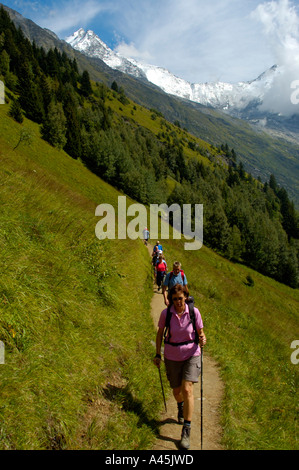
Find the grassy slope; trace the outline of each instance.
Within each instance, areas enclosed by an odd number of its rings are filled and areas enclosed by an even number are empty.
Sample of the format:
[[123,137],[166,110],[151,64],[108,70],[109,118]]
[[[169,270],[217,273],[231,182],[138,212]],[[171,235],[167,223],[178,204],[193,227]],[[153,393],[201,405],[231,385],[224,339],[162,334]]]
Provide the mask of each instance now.
[[[81,163],[52,148],[38,137],[38,126],[25,119],[22,127],[6,116],[7,106],[1,106],[0,146],[1,176],[0,198],[1,202],[0,225],[1,265],[0,296],[0,338],[5,344],[5,365],[0,365],[0,412],[1,416],[0,445],[1,449],[78,448],[116,448],[130,449],[147,447],[154,437],[156,404],[160,399],[158,378],[149,360],[153,352],[150,341],[154,339],[154,330],[149,313],[151,293],[150,270],[147,251],[141,242],[123,241],[107,242],[96,240],[94,231],[97,220],[94,214],[95,207],[102,202],[110,203],[116,206],[119,193],[86,170]],[[22,128],[35,135],[30,146],[22,144],[12,152]]]
[[[0,430],[1,448],[71,448],[132,449],[148,447],[155,433],[156,402],[161,405],[161,391],[156,372],[151,365],[153,328],[149,313],[151,292],[150,271],[147,252],[139,241],[101,242],[94,237],[95,206],[105,201],[117,207],[117,192],[85,169],[81,163],[54,149],[38,138],[38,126],[26,120],[22,127],[6,116],[7,106],[1,106],[0,146],[1,170],[0,198],[1,202],[0,226],[1,262],[0,301],[0,338],[6,343],[6,364],[0,366],[1,384],[0,411],[3,419]],[[209,342],[208,351],[219,361],[227,392],[222,410],[225,446],[232,449],[297,448],[295,391],[298,378],[297,366],[290,363],[290,343],[298,337],[298,315],[299,293],[245,268],[231,263],[205,248],[197,252],[185,252],[181,242],[164,241],[168,264],[177,259],[181,260],[188,277],[190,289],[202,313]],[[30,146],[22,144],[13,152],[22,128],[35,135]],[[249,288],[245,284],[248,272],[254,277],[255,287]],[[155,122],[144,116],[150,125]]]
[[112,69],[107,66],[99,59],[90,58],[72,49],[66,42],[56,39],[31,21],[16,15],[9,9],[11,15],[14,22],[22,27],[26,35],[38,45],[43,47],[47,50],[51,47],[65,52],[71,57],[76,57],[80,71],[88,70],[91,78],[96,81],[104,82],[109,88],[114,79],[125,89],[126,95],[138,103],[149,108],[155,108],[162,112],[167,119],[173,122],[178,119],[182,126],[187,128],[191,132],[205,141],[219,146],[226,143],[237,152],[238,157],[246,164],[246,168],[256,177],[261,176],[263,182],[269,180],[270,173],[274,174],[279,184],[286,188],[296,207],[299,207],[298,177],[299,153],[298,145],[287,142],[283,139],[271,137],[263,131],[257,132],[248,122],[237,119],[192,102],[179,99],[166,94],[153,85],[147,82],[142,82],[132,77]]
[[[125,75],[115,74],[115,79],[119,85],[123,86],[127,96],[144,106],[152,107],[162,112],[166,119],[173,122],[177,120],[192,133],[205,141],[218,146],[226,143],[235,150],[239,158],[245,164],[247,169],[256,177],[260,176],[263,182],[268,181],[271,173],[275,175],[278,181],[288,192],[297,209],[299,205],[298,186],[298,165],[299,154],[298,145],[287,142],[283,139],[272,137],[263,131],[257,132],[248,122],[234,118],[211,109],[161,93],[161,91],[153,90],[149,86],[145,86]],[[111,78],[105,82],[109,85],[113,82]]]
[[[190,293],[194,296],[203,316],[208,342],[207,350],[220,364],[222,377],[226,385],[225,399],[222,408],[222,421],[224,432],[224,444],[231,449],[298,449],[298,439],[296,425],[298,410],[297,392],[298,388],[298,365],[291,364],[291,343],[299,337],[298,319],[299,315],[299,291],[280,284],[243,266],[229,262],[204,247],[196,252],[188,252],[181,250],[181,243],[172,241],[165,244],[167,260],[171,263],[177,258],[181,261],[189,282]],[[250,274],[254,281],[254,287],[248,287],[246,279]]]

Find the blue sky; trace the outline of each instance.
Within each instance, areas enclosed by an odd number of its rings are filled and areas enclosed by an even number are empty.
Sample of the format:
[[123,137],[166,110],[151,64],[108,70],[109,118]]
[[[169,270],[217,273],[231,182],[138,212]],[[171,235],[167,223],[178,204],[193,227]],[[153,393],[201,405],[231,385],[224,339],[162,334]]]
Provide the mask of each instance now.
[[255,79],[259,75],[276,63],[283,65],[291,63],[294,57],[299,69],[299,0],[276,0],[264,2],[260,0],[189,0],[84,0],[3,0],[4,4],[16,10],[39,25],[50,29],[63,39],[81,27],[92,30],[110,47],[127,56],[166,68],[178,76],[192,82],[218,81],[235,82]]

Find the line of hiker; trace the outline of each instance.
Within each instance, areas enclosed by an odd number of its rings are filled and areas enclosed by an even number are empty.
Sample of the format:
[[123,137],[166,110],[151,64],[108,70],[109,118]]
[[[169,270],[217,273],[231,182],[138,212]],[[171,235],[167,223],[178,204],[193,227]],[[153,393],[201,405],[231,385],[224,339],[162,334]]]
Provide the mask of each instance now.
[[167,378],[173,391],[173,395],[177,403],[178,413],[178,423],[183,425],[179,445],[181,449],[190,449],[190,439],[191,425],[194,408],[193,384],[198,382],[201,372],[202,347],[206,344],[206,337],[203,330],[203,322],[199,310],[194,305],[194,298],[189,296],[188,284],[186,275],[182,269],[181,263],[177,261],[173,263],[173,268],[172,272],[167,272],[167,264],[163,254],[163,248],[158,240],[153,250],[152,256],[158,292],[162,286],[162,292],[166,308],[160,314],[156,339],[156,355],[153,363],[160,369],[162,359],[161,354],[162,343],[164,339],[164,360]]
[[160,291],[163,282],[168,270],[167,265],[164,254],[163,253],[163,248],[161,244],[160,244],[158,240],[157,243],[154,248],[152,255],[152,261],[154,268],[154,273],[156,281],[156,283],[158,287],[158,291]]

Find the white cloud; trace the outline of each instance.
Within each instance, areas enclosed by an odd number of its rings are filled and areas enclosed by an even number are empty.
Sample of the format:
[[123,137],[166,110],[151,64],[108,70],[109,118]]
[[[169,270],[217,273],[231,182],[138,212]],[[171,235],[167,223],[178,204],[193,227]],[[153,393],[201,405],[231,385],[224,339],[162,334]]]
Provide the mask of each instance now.
[[99,14],[112,8],[107,3],[94,0],[89,0],[85,2],[78,0],[65,0],[67,1],[49,2],[41,5],[37,12],[35,8],[36,13],[32,15],[32,19],[38,23],[42,27],[48,28],[61,37],[66,31],[70,31],[74,32],[77,27],[85,27]]
[[133,58],[136,60],[142,61],[151,63],[150,62],[154,59],[153,58],[149,52],[145,51],[139,51],[133,43],[127,44],[126,42],[122,41],[121,42],[120,41],[114,51],[125,57],[129,58]]
[[292,5],[289,0],[281,0],[276,2],[272,1],[259,5],[252,16],[260,21],[264,27],[264,33],[269,40],[277,58],[280,63],[292,62],[293,60],[298,61],[299,31],[299,20],[295,6]]
[[265,37],[268,40],[276,59],[276,63],[280,66],[280,74],[277,75],[271,89],[265,97],[262,109],[280,113],[287,115],[291,115],[298,112],[298,105],[296,106],[292,102],[291,97],[293,93],[292,84],[299,79],[299,17],[294,4],[287,0],[282,0],[278,1],[272,1],[259,5],[253,14],[254,18],[263,23]]
[[27,9],[35,11],[38,11],[39,7],[39,3],[38,1],[22,0],[15,0],[14,3],[15,10],[16,9]]
[[290,99],[294,90],[290,87],[299,77],[299,23],[298,12],[293,2],[289,0],[278,0],[261,3],[260,0],[214,0],[210,2],[203,0],[165,0],[159,3],[155,0],[150,3],[140,0],[138,4],[131,0],[120,16],[116,17],[116,29],[123,37],[117,49],[123,55],[155,64],[166,68],[179,77],[191,82],[214,81],[223,81],[234,82],[255,79],[274,64],[280,65],[280,73],[277,74],[271,89],[265,97],[263,109],[288,115],[298,112]]
[[[233,82],[252,79],[274,64],[268,45],[262,41],[261,27],[250,15],[251,11],[257,7],[261,0],[214,0],[210,2],[206,0],[124,0],[64,0],[14,0],[20,4],[27,5],[29,14],[29,3],[35,4],[29,16],[41,26],[49,28],[61,37],[72,34],[77,28],[91,29],[111,47],[118,41],[117,50],[128,56],[164,67],[180,77],[192,82],[223,80]],[[40,5],[36,12],[36,3]]]
[[[252,80],[276,63],[281,66],[280,73],[275,79],[272,89],[265,98],[264,109],[287,114],[294,114],[294,104],[290,101],[294,91],[291,87],[292,83],[299,79],[298,27],[298,13],[293,0],[277,0],[263,2],[263,0],[214,0],[210,2],[203,0],[99,0],[63,0],[59,2],[55,0],[16,0],[10,3],[31,7],[31,19],[40,25],[53,30],[62,38],[80,28],[91,29],[111,47],[117,43],[116,50],[125,56],[166,68],[179,77],[191,82],[218,81],[234,82]],[[38,2],[39,7],[37,12],[36,6]]]
[[142,0],[138,2],[132,0],[127,3],[120,16],[115,18],[116,29],[122,36],[122,40],[118,50],[125,51],[125,42],[128,46],[128,52],[133,52],[136,59],[152,57],[155,65],[159,65],[167,68],[173,73],[192,82],[221,80],[226,81],[235,81],[252,79],[274,64],[269,56],[269,47],[262,41],[261,28],[250,16],[251,11],[259,4],[258,0],[214,0],[210,2],[203,0],[165,0],[158,2],[154,0],[150,2]]

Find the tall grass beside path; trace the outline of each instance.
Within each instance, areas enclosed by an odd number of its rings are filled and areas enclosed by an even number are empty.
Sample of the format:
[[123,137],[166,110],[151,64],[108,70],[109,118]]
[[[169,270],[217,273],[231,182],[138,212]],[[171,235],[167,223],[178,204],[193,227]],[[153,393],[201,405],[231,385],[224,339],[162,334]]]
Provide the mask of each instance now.
[[[141,242],[123,241],[100,241],[95,238],[94,230],[97,220],[94,215],[96,205],[107,201],[116,206],[119,193],[86,170],[81,163],[50,147],[34,133],[31,146],[20,146],[12,152],[19,130],[18,125],[4,116],[0,131],[0,251],[0,339],[5,345],[5,364],[0,364],[0,449],[142,449],[150,447],[156,435],[156,420],[161,404],[158,378],[153,373],[151,342],[155,335],[150,314],[150,301],[152,293],[151,274],[147,251]],[[35,129],[35,125],[25,120],[25,125]]]
[[[228,449],[271,450],[298,450],[298,388],[299,366],[291,363],[291,343],[299,338],[299,292],[240,265],[232,263],[204,247],[199,251],[188,252],[183,250],[181,242],[169,241],[167,245],[167,260],[170,265],[176,259],[180,260],[188,279],[190,292],[201,312],[207,337],[207,351],[220,364],[221,376],[225,383],[225,399],[222,406],[223,443]],[[250,287],[246,279],[249,274],[255,283]]]

